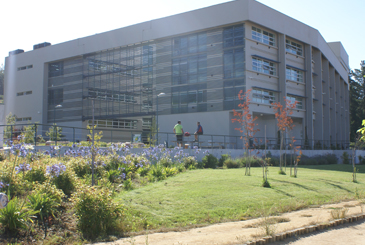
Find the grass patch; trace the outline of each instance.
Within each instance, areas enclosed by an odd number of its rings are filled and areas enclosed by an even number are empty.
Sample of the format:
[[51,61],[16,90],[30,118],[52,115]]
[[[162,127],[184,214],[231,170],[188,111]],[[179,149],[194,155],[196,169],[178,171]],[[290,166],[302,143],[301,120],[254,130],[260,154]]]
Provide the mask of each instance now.
[[262,167],[251,168],[251,176],[244,176],[245,169],[201,169],[186,172],[157,183],[150,184],[142,188],[118,194],[115,199],[129,207],[127,221],[134,225],[132,231],[140,231],[145,229],[146,225],[152,230],[177,230],[200,226],[213,223],[242,220],[258,217],[263,209],[271,210],[268,216],[300,209],[307,207],[346,200],[355,198],[357,190],[363,190],[365,186],[365,173],[358,173],[358,183],[352,183],[352,174],[347,171],[347,165],[330,165],[326,166],[302,167],[298,169],[298,178],[291,178],[287,176],[278,174],[279,167],[270,167],[269,180],[272,188],[262,188]]

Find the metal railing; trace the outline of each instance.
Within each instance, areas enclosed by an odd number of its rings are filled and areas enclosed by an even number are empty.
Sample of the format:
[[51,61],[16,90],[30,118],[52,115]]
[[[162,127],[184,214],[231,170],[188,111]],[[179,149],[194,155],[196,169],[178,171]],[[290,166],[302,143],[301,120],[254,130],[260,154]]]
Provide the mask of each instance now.
[[[4,139],[5,144],[10,140],[14,142],[20,142],[30,143],[36,145],[44,144],[49,145],[62,145],[70,143],[77,143],[81,141],[89,141],[87,135],[91,135],[90,129],[58,125],[33,123],[33,124],[0,125],[0,138]],[[128,142],[135,143],[142,143],[150,145],[155,145],[159,142],[167,147],[173,147],[177,146],[176,137],[174,133],[166,132],[159,132],[158,137],[158,141],[156,133],[145,131],[137,131],[129,129],[111,128],[96,128],[93,133],[97,135],[102,131],[102,138],[99,140],[104,143]],[[192,148],[196,145],[198,148],[217,149],[243,149],[245,144],[244,140],[240,136],[230,135],[217,135],[209,134],[199,135],[196,142],[193,133],[192,135],[183,137],[182,145],[186,148]],[[350,141],[323,141],[307,139],[296,139],[294,146],[298,146],[302,149],[307,150],[340,150],[349,149],[350,145]],[[249,140],[248,145],[250,149],[280,149],[280,139],[267,137],[265,142],[265,137],[254,137]],[[283,149],[291,149],[291,139],[285,138],[283,144]]]

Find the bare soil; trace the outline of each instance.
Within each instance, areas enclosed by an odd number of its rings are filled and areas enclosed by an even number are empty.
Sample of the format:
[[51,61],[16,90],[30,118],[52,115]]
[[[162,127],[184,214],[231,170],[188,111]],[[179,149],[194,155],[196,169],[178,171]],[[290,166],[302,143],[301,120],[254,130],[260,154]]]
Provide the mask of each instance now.
[[[283,214],[275,217],[266,217],[244,221],[222,223],[180,232],[154,233],[125,238],[113,242],[101,243],[97,243],[100,245],[125,245],[129,244],[142,245],[193,245],[197,244],[201,245],[206,244],[228,245],[233,244],[243,244],[249,241],[253,241],[265,236],[265,227],[274,233],[278,233],[299,228],[310,225],[327,223],[332,220],[335,214],[330,214],[336,210],[339,215],[346,214],[346,216],[362,213],[364,207],[357,201],[349,201],[336,204],[325,205]],[[280,243],[276,242],[275,245],[288,244],[293,244],[297,245],[306,244],[365,244],[365,238],[363,230],[365,229],[365,222],[361,221],[341,227],[336,227],[326,232],[322,232],[309,235],[288,239]],[[273,220],[277,222],[273,224]]]

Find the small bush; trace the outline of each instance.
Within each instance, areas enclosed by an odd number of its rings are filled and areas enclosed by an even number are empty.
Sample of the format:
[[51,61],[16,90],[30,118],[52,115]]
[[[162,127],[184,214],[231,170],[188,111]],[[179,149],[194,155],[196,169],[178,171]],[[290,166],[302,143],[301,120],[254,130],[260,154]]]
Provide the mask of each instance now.
[[334,208],[331,212],[332,219],[341,219],[345,218],[347,214],[349,209],[347,208]]
[[47,196],[53,200],[55,200],[56,203],[61,203],[63,197],[65,197],[65,195],[62,190],[55,188],[57,187],[49,182],[43,182],[45,183],[40,183],[36,184],[34,188],[34,192],[39,193],[43,193]]
[[0,209],[0,222],[5,229],[5,232],[11,234],[16,234],[19,230],[20,229],[28,229],[31,223],[33,223],[33,218],[35,218],[34,214],[37,214],[37,211],[30,210],[25,207],[19,203],[19,202],[16,196],[7,204],[6,208]]
[[25,178],[27,180],[30,182],[34,182],[43,183],[47,179],[45,175],[45,171],[43,169],[39,168],[38,169],[32,168],[31,170],[26,173]]
[[173,160],[172,162],[171,158],[170,158],[164,157],[166,158],[161,158],[159,162],[159,164],[160,164],[165,167],[171,167],[173,164]]
[[52,181],[58,189],[62,190],[65,195],[69,196],[73,193],[76,188],[76,185],[74,176],[69,172],[64,172],[64,173],[59,175],[59,176],[54,177]]
[[341,157],[343,162],[341,163],[346,164],[350,164],[350,158],[348,153],[347,152],[343,152],[342,157]]
[[218,167],[223,167],[223,165],[225,161],[225,160],[230,158],[230,155],[228,154],[222,154],[220,158],[218,163]]
[[55,213],[60,205],[61,204],[57,202],[57,200],[49,196],[44,193],[36,192],[35,192],[28,196],[28,201],[27,205],[30,209],[38,212],[37,217],[41,219],[38,220],[43,220],[43,218],[46,218],[50,216],[54,216]]
[[123,181],[123,186],[125,190],[132,190],[134,189],[132,180],[131,179],[127,179]]
[[106,173],[106,178],[107,178],[109,182],[114,183],[116,183],[120,176],[121,175],[119,170],[114,170],[112,169],[107,172]]
[[166,174],[164,170],[164,167],[163,166],[159,164],[154,164],[156,165],[152,165],[150,169],[150,173],[153,178],[158,181],[166,179]]
[[264,180],[263,179],[262,184],[261,186],[267,188],[271,188],[271,186],[268,180]]
[[73,198],[74,207],[77,218],[77,225],[84,238],[94,240],[98,237],[113,234],[118,230],[118,219],[122,218],[123,212],[123,207],[113,202],[110,191],[106,189],[98,189],[93,187],[91,188],[85,188],[84,191],[76,193],[76,194]]
[[195,169],[197,167],[198,163],[194,157],[185,157],[184,159],[183,157],[183,161],[182,159],[184,165],[186,169]]
[[202,160],[204,167],[205,168],[211,168],[215,169],[216,168],[218,164],[218,160],[214,155],[210,154],[209,154],[205,156],[204,157]]
[[6,156],[3,151],[2,153],[1,151],[0,156],[0,161],[4,161],[6,158]]
[[227,169],[234,168],[238,168],[242,167],[242,165],[240,161],[238,160],[236,160],[229,158],[225,160],[223,166],[225,168],[229,168]]
[[77,159],[72,159],[70,162],[71,167],[77,176],[81,178],[84,178],[86,175],[91,174],[91,167],[89,163],[84,159],[80,160],[82,159],[75,158]]

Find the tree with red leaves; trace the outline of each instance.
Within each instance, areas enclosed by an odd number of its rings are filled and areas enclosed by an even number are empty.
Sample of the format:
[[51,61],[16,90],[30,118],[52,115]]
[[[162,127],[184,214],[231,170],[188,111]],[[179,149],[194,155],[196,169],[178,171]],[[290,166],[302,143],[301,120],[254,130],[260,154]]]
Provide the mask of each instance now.
[[247,160],[246,163],[246,168],[245,175],[250,175],[250,167],[251,165],[249,153],[250,141],[258,130],[260,129],[255,129],[257,117],[253,117],[251,113],[249,108],[250,102],[251,101],[249,97],[250,97],[251,89],[250,89],[245,92],[244,94],[242,90],[241,90],[238,95],[239,100],[243,101],[238,105],[241,109],[241,111],[239,111],[233,110],[234,116],[235,118],[232,119],[232,123],[238,122],[242,126],[239,128],[235,128],[235,130],[237,130],[241,133],[242,133],[241,139],[243,139],[243,143],[245,151],[245,155]]
[[280,133],[280,168],[279,173],[281,174],[285,174],[282,167],[283,157],[282,151],[284,140],[286,130],[290,133],[294,126],[291,116],[293,113],[293,109],[297,108],[296,107],[297,102],[296,100],[293,104],[288,98],[284,97],[285,105],[285,109],[281,103],[279,102],[273,103],[274,110],[275,114],[275,118],[277,119],[277,123]]

